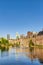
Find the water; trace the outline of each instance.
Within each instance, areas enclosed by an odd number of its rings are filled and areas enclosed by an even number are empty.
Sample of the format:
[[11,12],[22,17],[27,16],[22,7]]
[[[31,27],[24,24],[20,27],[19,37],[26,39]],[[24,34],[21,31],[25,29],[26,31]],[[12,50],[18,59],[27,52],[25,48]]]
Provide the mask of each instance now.
[[3,51],[0,50],[0,65],[41,65],[42,64],[43,65],[43,56],[42,58],[43,54],[43,50],[37,49],[31,50],[30,52],[29,48],[10,48],[10,49],[6,51],[7,50]]

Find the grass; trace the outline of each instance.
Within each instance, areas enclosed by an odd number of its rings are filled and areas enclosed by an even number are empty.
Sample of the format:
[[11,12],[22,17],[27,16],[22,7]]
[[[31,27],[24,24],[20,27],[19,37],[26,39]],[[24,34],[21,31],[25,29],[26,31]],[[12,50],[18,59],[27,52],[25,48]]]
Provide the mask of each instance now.
[[32,46],[31,44],[32,49],[33,47],[36,48],[43,49],[43,45],[36,45]]
[[41,49],[43,49],[43,45],[34,45],[37,47]]

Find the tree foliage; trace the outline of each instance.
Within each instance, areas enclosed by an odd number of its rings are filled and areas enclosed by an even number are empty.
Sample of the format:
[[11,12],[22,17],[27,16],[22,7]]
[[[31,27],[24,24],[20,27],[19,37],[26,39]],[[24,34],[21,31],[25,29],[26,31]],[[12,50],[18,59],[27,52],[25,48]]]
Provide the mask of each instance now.
[[4,45],[9,44],[9,41],[4,38],[1,38],[0,44],[1,43],[2,44],[6,44]]
[[32,40],[30,40],[29,45],[29,47],[34,46],[34,44]]

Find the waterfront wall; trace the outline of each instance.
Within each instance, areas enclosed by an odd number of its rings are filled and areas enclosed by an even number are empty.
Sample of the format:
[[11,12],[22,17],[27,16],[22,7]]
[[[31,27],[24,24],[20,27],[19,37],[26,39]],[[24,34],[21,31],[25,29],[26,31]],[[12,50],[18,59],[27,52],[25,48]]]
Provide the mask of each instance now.
[[15,39],[9,39],[9,43],[16,44],[16,42],[20,42],[20,46],[27,47],[29,46],[29,42],[31,38],[33,42],[33,43],[39,45],[43,45],[43,35],[34,37],[29,38],[25,38]]

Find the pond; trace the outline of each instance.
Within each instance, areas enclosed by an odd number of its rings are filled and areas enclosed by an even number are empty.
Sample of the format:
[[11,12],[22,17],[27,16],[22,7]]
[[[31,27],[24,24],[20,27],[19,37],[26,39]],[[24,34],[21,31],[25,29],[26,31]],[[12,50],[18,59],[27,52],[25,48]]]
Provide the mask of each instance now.
[[41,65],[42,64],[43,65],[43,49],[33,48],[35,49],[23,48],[9,48],[9,50],[3,50],[3,52],[0,48],[0,65]]

